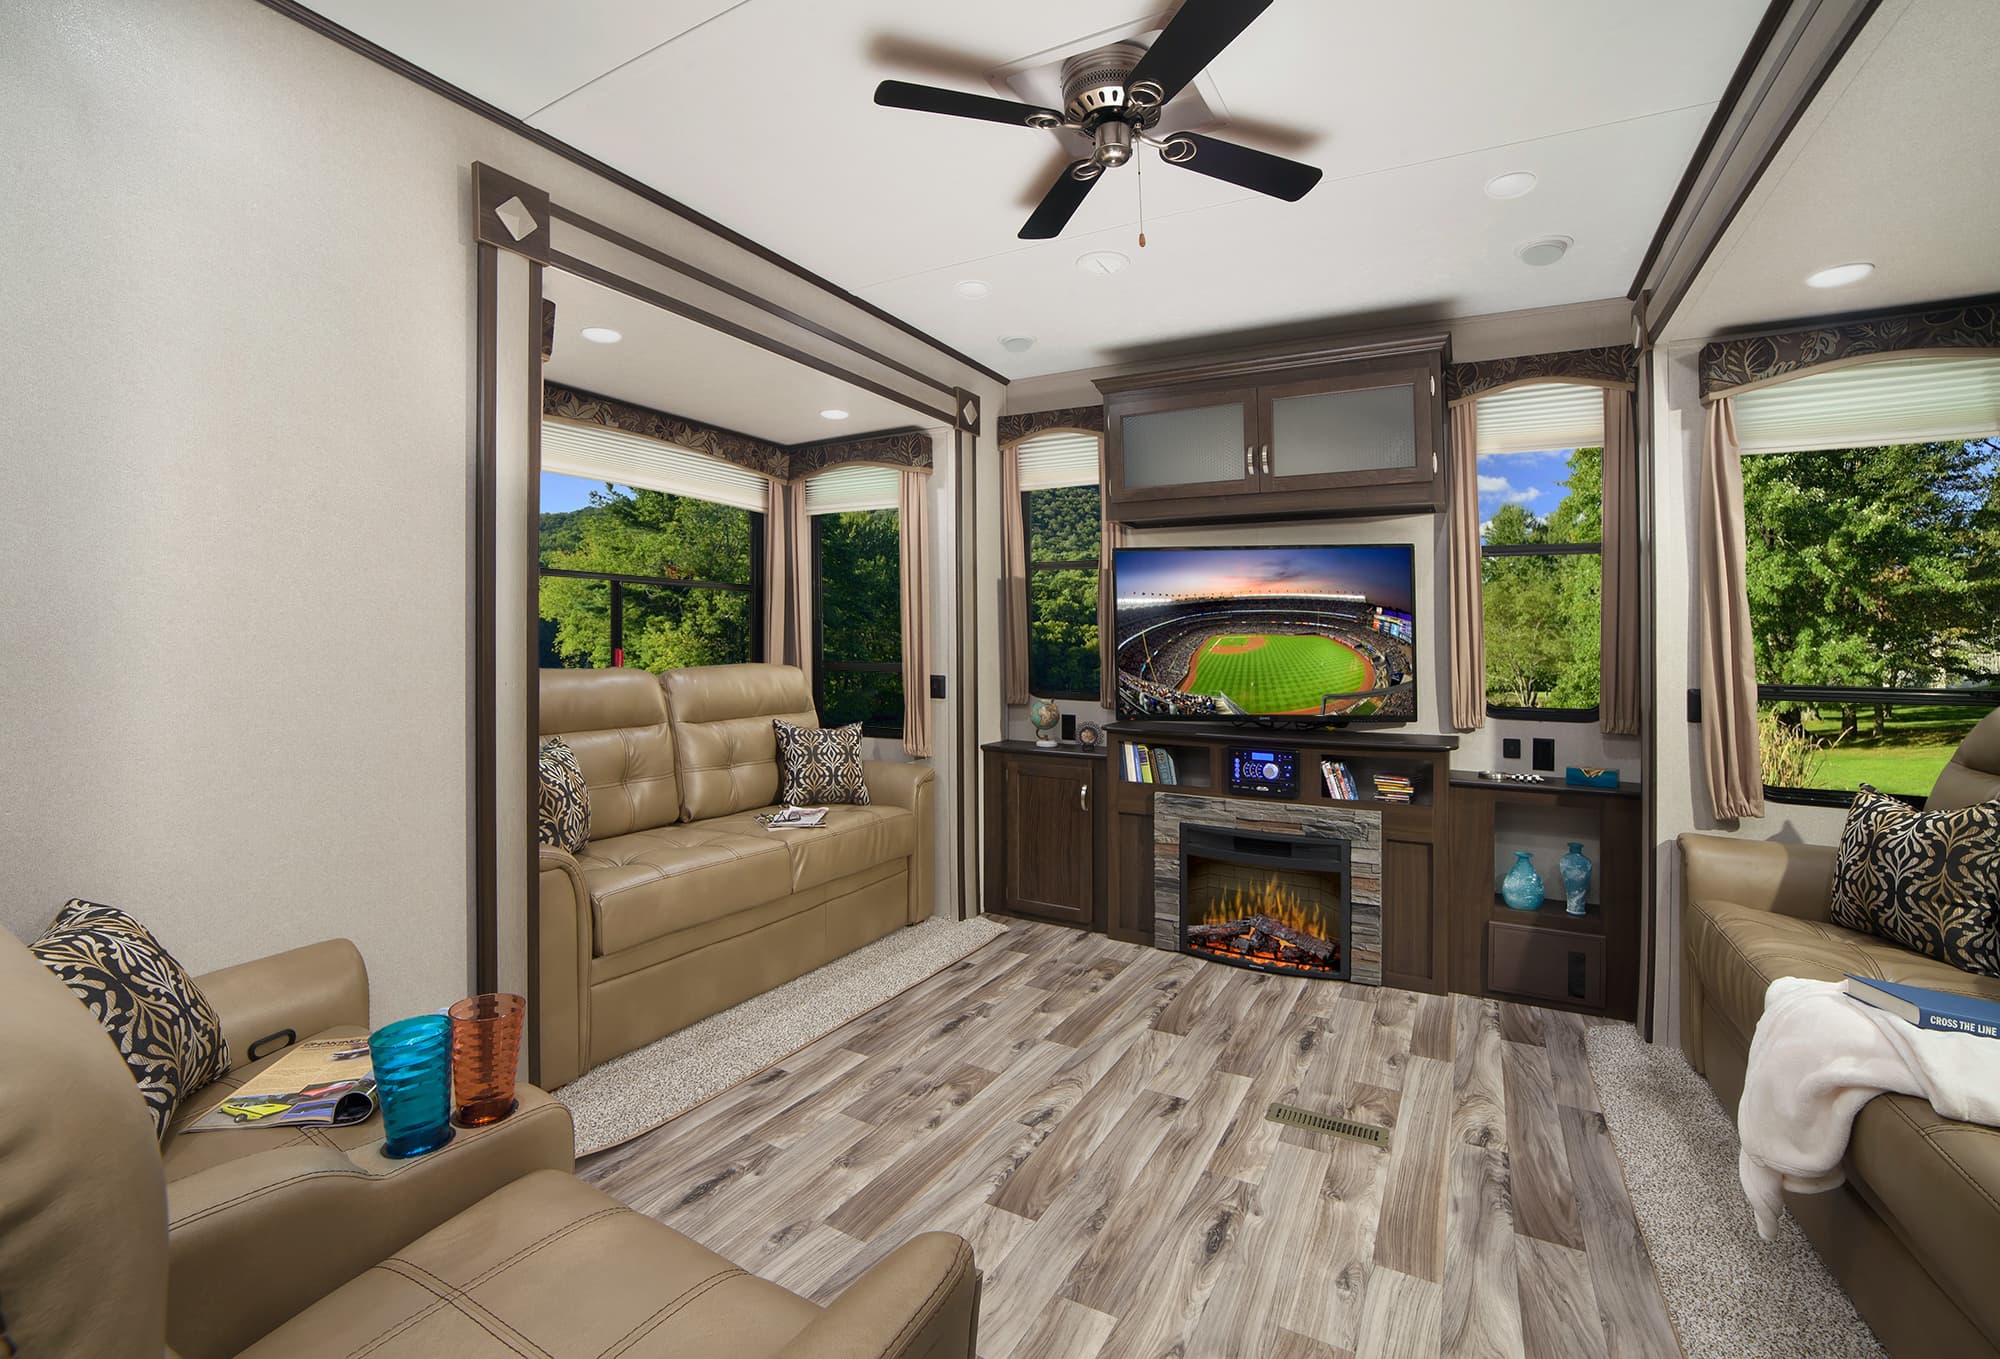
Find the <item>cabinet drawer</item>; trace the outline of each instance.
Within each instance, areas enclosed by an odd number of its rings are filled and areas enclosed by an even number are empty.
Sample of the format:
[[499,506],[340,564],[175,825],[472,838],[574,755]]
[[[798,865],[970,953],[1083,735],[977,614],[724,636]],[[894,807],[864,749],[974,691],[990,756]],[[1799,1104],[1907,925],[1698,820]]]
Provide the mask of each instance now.
[[1604,1003],[1604,941],[1601,936],[1493,921],[1487,924],[1487,986],[1489,990],[1580,1007],[1601,1008]]

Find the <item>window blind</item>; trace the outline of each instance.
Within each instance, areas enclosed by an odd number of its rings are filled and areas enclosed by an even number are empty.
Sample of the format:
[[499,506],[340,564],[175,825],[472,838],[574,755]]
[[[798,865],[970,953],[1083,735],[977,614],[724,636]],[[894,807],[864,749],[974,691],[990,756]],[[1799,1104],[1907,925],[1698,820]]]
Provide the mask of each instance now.
[[1477,455],[1532,452],[1598,446],[1603,444],[1603,387],[1572,384],[1534,383],[1479,397],[1476,402]]
[[1980,438],[2000,433],[2000,355],[1974,357],[1889,359],[1810,374],[1732,397],[1739,447],[1743,453],[1789,452]]
[[545,419],[542,428],[542,467],[546,471],[645,488],[761,512],[768,511],[768,478],[722,460],[652,438],[600,426]]
[[805,492],[808,515],[864,510],[892,509],[898,507],[900,479],[898,469],[869,465],[856,465],[830,469],[808,478]]
[[1020,488],[1024,491],[1070,486],[1096,484],[1099,476],[1099,434],[1059,430],[1022,440],[1016,447]]

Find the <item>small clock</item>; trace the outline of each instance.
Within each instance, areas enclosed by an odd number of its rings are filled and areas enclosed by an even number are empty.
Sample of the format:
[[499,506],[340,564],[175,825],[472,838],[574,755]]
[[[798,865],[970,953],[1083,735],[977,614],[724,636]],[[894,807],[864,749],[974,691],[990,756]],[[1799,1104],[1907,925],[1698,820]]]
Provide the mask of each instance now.
[[1095,748],[1100,744],[1101,736],[1101,729],[1096,723],[1084,722],[1078,725],[1076,732],[1076,739],[1079,745],[1085,748]]

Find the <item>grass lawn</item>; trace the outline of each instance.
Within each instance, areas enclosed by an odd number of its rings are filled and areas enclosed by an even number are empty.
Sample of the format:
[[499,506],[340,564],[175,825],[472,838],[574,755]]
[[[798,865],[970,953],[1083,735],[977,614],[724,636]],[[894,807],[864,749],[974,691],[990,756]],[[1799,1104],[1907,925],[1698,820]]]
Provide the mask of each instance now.
[[[1872,710],[1862,707],[1858,732],[1829,746],[1811,786],[1852,791],[1863,781],[1882,791],[1922,797],[1927,794],[1940,771],[1962,738],[1985,715],[1982,709],[1939,706],[1891,707],[1882,739],[1871,735]],[[1829,706],[1819,718],[1809,708],[1805,715],[1805,729],[1814,736],[1832,742],[1839,729],[1839,709]]]
[[1352,692],[1366,687],[1371,674],[1365,659],[1347,647],[1326,637],[1280,634],[1211,636],[1198,647],[1185,690],[1192,693],[1225,696],[1250,713],[1318,712],[1323,694]]

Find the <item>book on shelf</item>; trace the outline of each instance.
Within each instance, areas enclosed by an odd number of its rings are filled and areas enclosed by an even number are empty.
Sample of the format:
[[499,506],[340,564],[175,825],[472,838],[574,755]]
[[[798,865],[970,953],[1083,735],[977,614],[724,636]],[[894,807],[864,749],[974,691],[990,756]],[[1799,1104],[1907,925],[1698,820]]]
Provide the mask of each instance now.
[[1177,767],[1171,752],[1163,748],[1154,750],[1153,755],[1157,783],[1172,785],[1177,783]]
[[376,1086],[367,1036],[310,1040],[295,1043],[282,1057],[249,1079],[184,1129],[189,1132],[275,1126],[337,1126],[363,1122],[374,1111]]
[[1920,1028],[2000,1039],[2000,1001],[1970,997],[1907,984],[1848,975],[1842,987],[1849,996]]
[[1328,797],[1333,800],[1360,801],[1358,786],[1346,763],[1322,758],[1321,765],[1324,783]]
[[1177,783],[1177,767],[1170,752],[1164,749],[1128,742],[1122,747],[1125,778],[1131,782],[1164,784],[1169,785]]
[[1405,775],[1378,773],[1371,776],[1378,800],[1391,803],[1406,804],[1412,802],[1414,794],[1414,784],[1412,779]]

